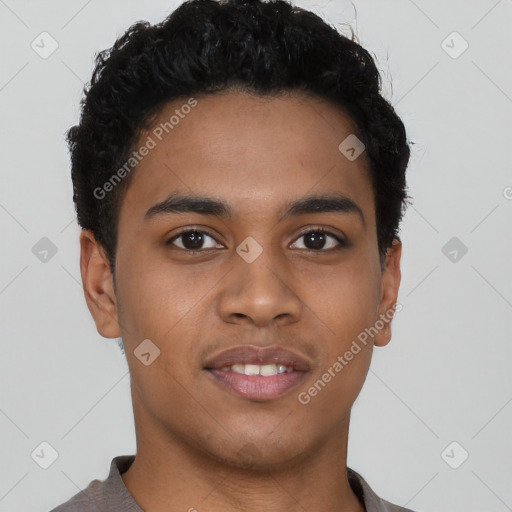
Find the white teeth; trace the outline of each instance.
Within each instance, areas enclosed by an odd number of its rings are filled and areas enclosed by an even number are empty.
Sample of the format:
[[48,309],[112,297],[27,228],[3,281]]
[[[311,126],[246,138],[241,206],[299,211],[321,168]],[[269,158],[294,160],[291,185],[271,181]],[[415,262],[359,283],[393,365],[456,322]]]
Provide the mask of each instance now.
[[245,366],[245,375],[259,375],[260,371],[260,369],[259,365],[247,364]]
[[261,366],[259,373],[259,374],[263,376],[273,376],[278,374],[278,370],[276,365],[274,364],[270,364]]
[[293,367],[289,367],[285,365],[267,364],[268,365],[245,364],[235,364],[231,366],[222,367],[222,371],[228,371],[230,370],[236,373],[244,374],[250,376],[260,375],[265,377],[270,376],[274,376],[278,374],[287,373],[293,372]]

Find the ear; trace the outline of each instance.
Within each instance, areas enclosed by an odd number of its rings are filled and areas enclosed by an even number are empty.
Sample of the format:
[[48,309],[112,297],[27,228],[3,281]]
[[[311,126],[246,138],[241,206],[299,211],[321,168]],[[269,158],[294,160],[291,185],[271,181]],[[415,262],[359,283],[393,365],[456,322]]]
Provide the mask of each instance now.
[[80,269],[85,298],[90,312],[95,322],[97,330],[105,338],[116,338],[120,336],[120,332],[118,320],[116,299],[113,282],[113,278],[107,257],[103,248],[97,241],[94,235],[90,230],[82,229],[80,236]]
[[395,310],[401,278],[400,264],[402,245],[398,239],[394,239],[391,247],[387,249],[381,281],[381,300],[379,308],[379,320],[384,322],[383,328],[378,331],[374,338],[374,344],[377,346],[384,346],[388,344],[391,339],[391,322],[392,314]]

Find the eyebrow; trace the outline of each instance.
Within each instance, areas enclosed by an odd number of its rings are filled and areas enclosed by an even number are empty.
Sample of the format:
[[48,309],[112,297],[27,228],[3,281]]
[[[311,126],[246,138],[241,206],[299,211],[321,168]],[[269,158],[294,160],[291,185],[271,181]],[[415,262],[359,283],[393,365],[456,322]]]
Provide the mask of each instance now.
[[[171,194],[164,200],[154,205],[147,210],[144,219],[148,220],[158,215],[178,213],[192,213],[229,219],[233,217],[234,211],[231,205],[219,198],[193,195],[184,195],[176,192]],[[305,214],[328,213],[355,214],[359,216],[361,223],[365,227],[365,219],[362,209],[351,199],[342,194],[312,195],[301,198],[290,203],[278,213],[278,221],[285,220],[292,216],[296,216]]]

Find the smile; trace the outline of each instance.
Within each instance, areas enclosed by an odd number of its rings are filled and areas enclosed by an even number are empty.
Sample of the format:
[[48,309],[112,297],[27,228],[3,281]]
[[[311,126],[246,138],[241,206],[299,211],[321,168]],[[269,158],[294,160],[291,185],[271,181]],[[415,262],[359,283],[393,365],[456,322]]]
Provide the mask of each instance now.
[[260,347],[252,345],[245,345],[231,348],[211,358],[206,362],[203,368],[213,377],[213,381],[224,391],[228,391],[249,400],[264,401],[276,399],[300,384],[310,368],[310,362],[301,355],[283,347],[275,346]]
[[265,377],[267,377],[285,373],[289,373],[293,372],[293,367],[280,364],[279,365],[273,364],[260,365],[254,364],[232,364],[234,365],[223,367],[221,371],[231,371],[239,374],[250,375],[259,375]]
[[256,401],[266,401],[275,399],[283,395],[300,384],[303,380],[306,372],[302,371],[295,371],[292,367],[272,364],[266,365],[242,364],[236,364],[220,369],[208,369],[207,371],[222,388],[246,399]]

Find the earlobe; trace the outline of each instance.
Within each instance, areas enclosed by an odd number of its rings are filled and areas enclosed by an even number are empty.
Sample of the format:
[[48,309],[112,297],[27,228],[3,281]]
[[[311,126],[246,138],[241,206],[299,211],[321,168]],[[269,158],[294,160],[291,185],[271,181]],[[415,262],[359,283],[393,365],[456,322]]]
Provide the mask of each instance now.
[[396,306],[398,294],[401,278],[400,265],[402,245],[398,239],[394,239],[391,247],[387,250],[381,282],[381,300],[379,310],[379,319],[382,324],[382,329],[379,329],[374,339],[374,345],[379,346],[384,346],[388,344],[391,339],[391,322]]
[[110,338],[120,337],[116,299],[112,275],[107,257],[103,248],[97,241],[91,231],[82,228],[80,236],[80,269],[85,299],[90,312],[95,322],[97,330],[103,337]]

